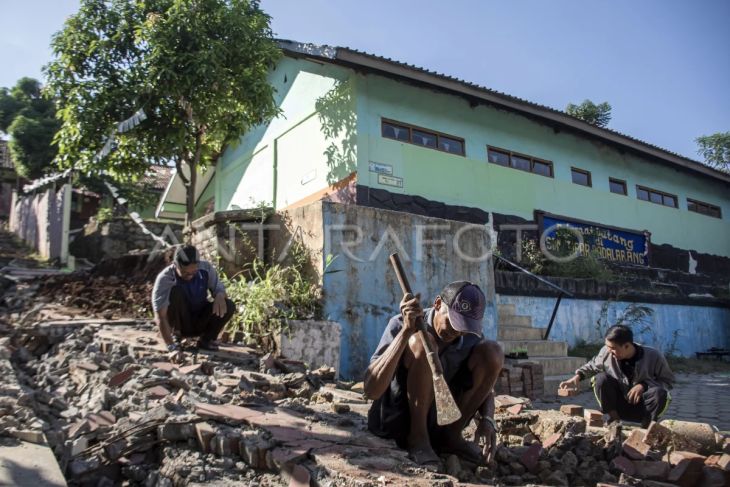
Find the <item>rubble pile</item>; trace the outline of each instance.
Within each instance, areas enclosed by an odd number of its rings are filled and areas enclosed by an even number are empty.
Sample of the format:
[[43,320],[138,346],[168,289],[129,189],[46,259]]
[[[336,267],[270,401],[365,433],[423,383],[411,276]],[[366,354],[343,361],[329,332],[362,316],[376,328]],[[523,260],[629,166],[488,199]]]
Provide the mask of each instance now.
[[648,429],[594,426],[596,412],[567,404],[558,411],[532,411],[529,399],[498,395],[496,400],[499,435],[495,461],[489,465],[474,465],[453,456],[444,456],[442,473],[418,467],[393,443],[366,433],[366,414],[369,404],[360,396],[361,386],[337,382],[332,367],[309,370],[304,364],[237,345],[224,345],[217,353],[188,352],[184,363],[171,363],[151,323],[78,320],[70,322],[42,323],[16,328],[13,335],[0,340],[0,435],[50,446],[70,485],[195,485],[203,483],[255,485],[344,485],[458,485],[464,483],[498,485],[652,485],[727,485],[730,466],[730,442],[713,430],[694,423],[668,422],[653,425]]

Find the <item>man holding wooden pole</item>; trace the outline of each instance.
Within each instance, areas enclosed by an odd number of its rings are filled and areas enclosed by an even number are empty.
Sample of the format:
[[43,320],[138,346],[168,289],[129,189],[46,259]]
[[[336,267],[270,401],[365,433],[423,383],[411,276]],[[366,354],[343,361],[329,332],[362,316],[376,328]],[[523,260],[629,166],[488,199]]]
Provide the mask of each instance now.
[[[503,366],[504,356],[499,343],[482,338],[482,321],[486,304],[485,296],[477,285],[462,280],[447,285],[429,308],[422,310],[418,295],[414,296],[401,279],[401,285],[405,292],[400,304],[401,314],[390,319],[366,372],[364,386],[364,396],[374,400],[368,415],[368,429],[379,436],[394,439],[400,447],[408,450],[411,458],[423,466],[439,466],[440,460],[436,453],[458,455],[461,459],[478,464],[492,459],[496,445],[496,429],[494,421],[494,385]],[[448,387],[444,394],[454,397],[458,411],[442,411],[447,407],[439,391],[440,372]],[[478,423],[473,443],[465,440],[461,432],[472,418]],[[484,444],[482,451],[477,447],[481,440]],[[429,359],[429,349],[433,351]]]

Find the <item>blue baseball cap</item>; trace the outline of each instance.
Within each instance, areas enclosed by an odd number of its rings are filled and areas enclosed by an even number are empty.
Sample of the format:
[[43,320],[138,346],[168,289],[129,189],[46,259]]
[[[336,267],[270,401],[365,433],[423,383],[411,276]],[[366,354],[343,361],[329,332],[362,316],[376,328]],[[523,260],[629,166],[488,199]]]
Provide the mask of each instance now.
[[482,336],[482,323],[486,305],[486,298],[483,292],[477,285],[467,281],[456,281],[449,284],[445,287],[440,295],[442,302],[446,303],[450,323],[455,330]]

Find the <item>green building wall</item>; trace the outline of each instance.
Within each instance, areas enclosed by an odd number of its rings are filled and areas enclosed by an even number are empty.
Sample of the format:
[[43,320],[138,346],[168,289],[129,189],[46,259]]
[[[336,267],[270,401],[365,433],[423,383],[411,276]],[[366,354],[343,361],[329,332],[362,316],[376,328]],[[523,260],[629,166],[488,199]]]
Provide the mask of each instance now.
[[[535,209],[618,227],[650,231],[655,244],[666,243],[681,248],[730,257],[730,193],[727,185],[701,176],[697,176],[617,150],[605,144],[559,131],[519,115],[485,106],[470,107],[464,99],[408,85],[374,75],[358,75],[357,80],[358,136],[358,184],[404,194],[415,195],[449,204],[469,206],[532,220]],[[465,157],[450,154],[381,137],[381,118],[390,119],[459,137],[465,139]],[[487,145],[495,146],[553,162],[554,179],[487,163]],[[636,199],[636,184],[677,195],[679,209],[672,208]],[[368,171],[370,161],[393,166],[393,176],[404,178],[402,188],[379,184],[377,174]],[[687,197],[720,206],[724,218],[719,219],[687,211]],[[571,166],[592,172],[593,187],[586,187],[571,183]],[[609,192],[609,176],[627,181],[627,197]]]

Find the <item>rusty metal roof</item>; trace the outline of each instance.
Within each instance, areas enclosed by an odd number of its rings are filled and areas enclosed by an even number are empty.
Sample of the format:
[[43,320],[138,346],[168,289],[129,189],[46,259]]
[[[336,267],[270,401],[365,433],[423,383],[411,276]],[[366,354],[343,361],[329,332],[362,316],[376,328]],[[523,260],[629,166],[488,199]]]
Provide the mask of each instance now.
[[140,182],[147,187],[155,190],[164,191],[172,175],[172,168],[164,166],[154,165],[150,165],[144,176]]
[[726,183],[730,183],[730,174],[714,169],[700,162],[614,130],[593,125],[559,110],[510,95],[464,80],[403,62],[345,47],[329,46],[321,46],[287,40],[279,40],[279,46],[286,54],[296,57],[310,57],[353,68],[374,72],[469,98],[470,102],[489,104],[528,116],[557,127],[571,130],[603,141],[607,143],[688,171],[701,174]]

